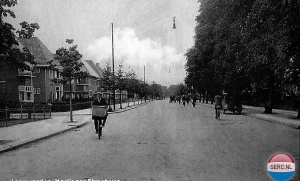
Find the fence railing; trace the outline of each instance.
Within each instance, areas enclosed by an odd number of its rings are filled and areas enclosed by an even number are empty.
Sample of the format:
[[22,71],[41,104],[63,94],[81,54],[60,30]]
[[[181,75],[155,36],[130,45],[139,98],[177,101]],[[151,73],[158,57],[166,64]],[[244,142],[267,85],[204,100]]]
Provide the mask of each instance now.
[[21,106],[16,108],[10,108],[6,107],[5,109],[0,110],[0,127],[5,127],[18,124],[35,121],[43,119],[50,119],[51,117],[51,106],[47,106],[43,105],[45,106],[41,106],[25,107]]

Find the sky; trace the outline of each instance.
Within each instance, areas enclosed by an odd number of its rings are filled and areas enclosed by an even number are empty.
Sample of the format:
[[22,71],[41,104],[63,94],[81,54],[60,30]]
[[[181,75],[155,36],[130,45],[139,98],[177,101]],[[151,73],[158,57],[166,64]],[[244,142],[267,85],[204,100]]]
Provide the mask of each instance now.
[[[59,47],[68,47],[65,41],[67,39],[73,39],[84,59],[93,61],[103,67],[109,62],[112,66],[112,22],[113,24],[114,46],[114,56],[115,70],[117,70],[119,63],[123,65],[125,71],[132,70],[136,73],[139,79],[144,79],[144,65],[145,67],[145,78],[147,83],[151,84],[153,81],[162,85],[168,86],[174,84],[184,83],[184,79],[186,75],[184,66],[186,61],[185,54],[187,50],[193,46],[194,29],[196,25],[195,18],[198,13],[199,5],[196,0],[18,0],[18,4],[10,10],[15,12],[16,18],[7,18],[6,21],[11,23],[16,29],[21,29],[19,24],[23,21],[30,23],[39,23],[40,29],[33,34],[40,39],[49,49],[53,54]],[[176,25],[176,29],[173,29],[173,17],[175,17]]]

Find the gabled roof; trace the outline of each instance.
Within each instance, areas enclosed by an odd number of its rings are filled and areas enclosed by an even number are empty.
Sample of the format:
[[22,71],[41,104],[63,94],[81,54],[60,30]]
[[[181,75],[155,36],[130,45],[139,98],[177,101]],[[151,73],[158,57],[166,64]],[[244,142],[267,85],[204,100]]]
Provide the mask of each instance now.
[[84,60],[82,57],[81,61],[84,65],[80,68],[83,68],[80,70],[85,71],[87,71],[91,77],[92,76],[98,78],[100,78],[100,76],[95,68],[96,67],[93,61],[89,60]]
[[92,60],[86,60],[86,61],[90,66],[97,74],[99,78],[102,77],[103,73],[103,71],[100,67],[99,64],[95,64]]
[[[21,45],[29,49],[30,53],[34,56],[35,60],[38,65],[47,65],[49,64],[48,61],[54,60],[54,56],[53,55],[47,47],[36,37],[33,37],[29,39],[23,38],[17,38]],[[54,64],[58,65],[58,61],[54,61]]]
[[100,76],[101,77],[102,77],[104,72],[103,68],[100,67],[99,63],[96,63],[96,67],[98,72]]

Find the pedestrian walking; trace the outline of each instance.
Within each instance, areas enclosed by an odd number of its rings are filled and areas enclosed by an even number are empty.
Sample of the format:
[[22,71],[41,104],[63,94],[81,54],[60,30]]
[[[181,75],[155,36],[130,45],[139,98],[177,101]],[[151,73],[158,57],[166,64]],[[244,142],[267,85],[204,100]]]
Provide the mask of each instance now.
[[186,96],[186,100],[187,104],[188,105],[190,101],[190,97],[188,96]]
[[183,95],[182,100],[183,106],[185,106],[185,103],[186,99],[185,95]]
[[192,102],[194,108],[195,108],[196,100],[197,100],[197,96],[195,95],[193,95]]

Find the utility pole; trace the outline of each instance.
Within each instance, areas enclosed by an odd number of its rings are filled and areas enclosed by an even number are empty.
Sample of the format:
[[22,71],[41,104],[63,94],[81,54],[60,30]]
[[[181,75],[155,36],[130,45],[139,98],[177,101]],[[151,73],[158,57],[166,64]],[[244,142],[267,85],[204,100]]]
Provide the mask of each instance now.
[[145,103],[146,101],[146,89],[145,76],[145,65],[144,67],[144,83],[145,91],[144,89],[145,93]]
[[114,48],[113,33],[113,22],[112,24],[112,60],[113,74],[113,80],[114,80],[113,84],[114,82],[113,87],[113,99],[114,107],[113,105],[115,111],[115,85],[114,87],[115,82],[114,77],[115,79],[114,74]]

